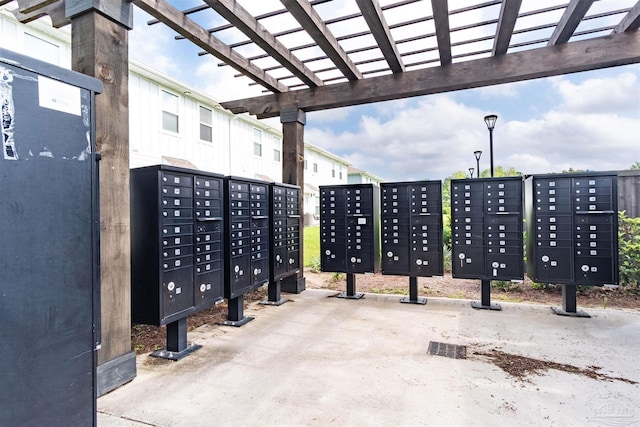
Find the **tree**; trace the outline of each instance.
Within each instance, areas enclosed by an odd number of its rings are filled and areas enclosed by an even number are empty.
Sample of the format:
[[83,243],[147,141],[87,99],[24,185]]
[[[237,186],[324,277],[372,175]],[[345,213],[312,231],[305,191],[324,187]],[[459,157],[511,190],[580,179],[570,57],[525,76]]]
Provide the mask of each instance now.
[[640,170],[640,161],[636,161],[632,166],[631,164],[630,170]]

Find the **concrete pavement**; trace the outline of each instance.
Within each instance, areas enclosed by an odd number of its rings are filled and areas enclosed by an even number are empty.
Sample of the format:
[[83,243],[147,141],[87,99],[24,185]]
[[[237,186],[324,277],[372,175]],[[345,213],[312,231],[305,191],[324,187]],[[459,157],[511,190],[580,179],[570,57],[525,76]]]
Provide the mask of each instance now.
[[[450,426],[640,425],[640,385],[618,380],[606,381],[554,370],[519,381],[474,352],[498,349],[508,353],[582,367],[597,366],[603,374],[640,383],[640,313],[608,309],[588,309],[591,319],[555,316],[547,306],[502,303],[502,312],[471,309],[469,301],[429,298],[427,305],[400,304],[398,296],[366,294],[362,300],[335,299],[336,291],[309,289],[299,295],[286,295],[291,301],[279,307],[251,304],[244,314],[257,319],[240,328],[205,325],[189,333],[189,341],[204,346],[178,363],[138,355],[138,375],[132,382],[98,399],[98,427],[185,426]],[[467,359],[455,359],[427,354],[430,340],[467,346]]]

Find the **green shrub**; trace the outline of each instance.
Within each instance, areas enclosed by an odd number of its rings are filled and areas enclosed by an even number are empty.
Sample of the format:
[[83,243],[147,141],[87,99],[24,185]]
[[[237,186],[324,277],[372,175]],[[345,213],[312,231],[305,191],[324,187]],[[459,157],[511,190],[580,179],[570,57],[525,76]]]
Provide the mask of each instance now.
[[494,280],[496,281],[491,281],[491,286],[492,288],[499,289],[506,292],[517,291],[521,291],[520,287],[521,283],[517,282],[507,281]]
[[619,262],[620,284],[623,286],[629,286],[633,288],[638,288],[640,284],[640,218],[628,218],[623,210],[618,215],[619,223],[618,233],[619,237]]
[[555,284],[543,283],[532,282],[531,284],[531,288],[537,290],[549,291],[550,290],[556,290],[560,288],[560,285]]
[[312,273],[317,273],[321,271],[321,264],[320,257],[318,256],[314,256],[309,260],[307,265],[304,265],[309,268]]

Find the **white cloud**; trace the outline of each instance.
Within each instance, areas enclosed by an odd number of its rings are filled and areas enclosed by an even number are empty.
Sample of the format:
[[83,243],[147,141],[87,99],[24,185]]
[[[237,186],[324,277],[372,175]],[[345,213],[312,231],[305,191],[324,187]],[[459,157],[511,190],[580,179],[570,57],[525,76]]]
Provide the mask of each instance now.
[[134,7],[134,30],[129,32],[129,56],[140,61],[149,66],[169,75],[175,74],[178,69],[178,63],[171,56],[171,50],[166,49],[167,39],[171,43],[176,33],[163,24],[147,25],[147,21],[153,18],[139,8]]
[[[514,167],[525,174],[557,172],[568,169],[609,170],[625,169],[640,159],[640,114],[635,76],[627,72],[608,78],[595,78],[576,84],[565,78],[546,80],[548,84],[563,96],[564,102],[555,108],[527,121],[500,121],[494,131],[494,166]],[[456,102],[447,94],[424,97],[386,114],[372,116],[361,114],[357,127],[338,133],[327,126],[317,126],[311,120],[307,126],[306,140],[344,157],[356,166],[388,180],[442,179],[456,171],[477,166],[472,151],[483,150],[480,166],[483,171],[489,168],[489,135],[482,118],[485,112],[484,96],[472,101],[478,107]],[[568,95],[575,87],[587,92],[580,101],[575,101]],[[604,93],[610,93],[611,102],[605,103]],[[366,114],[377,111],[368,109]]]
[[640,83],[636,74],[628,71],[612,78],[598,78],[588,79],[580,83],[576,84],[566,78],[552,79],[554,87],[563,98],[562,110],[577,113],[606,113],[627,111],[635,107],[637,114],[637,108],[640,104]]

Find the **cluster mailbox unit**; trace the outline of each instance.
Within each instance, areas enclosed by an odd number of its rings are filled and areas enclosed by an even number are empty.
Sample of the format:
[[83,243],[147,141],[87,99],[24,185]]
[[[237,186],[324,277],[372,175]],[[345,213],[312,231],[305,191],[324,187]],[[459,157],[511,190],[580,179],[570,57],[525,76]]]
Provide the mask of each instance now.
[[474,308],[500,309],[499,305],[490,303],[490,280],[524,280],[523,213],[523,184],[522,177],[510,177],[451,180],[452,261],[452,275],[456,278],[472,278],[482,280],[482,299],[480,303],[472,302]]
[[271,305],[279,305],[287,301],[280,296],[282,280],[300,271],[300,226],[299,221],[301,209],[299,199],[300,187],[292,185],[277,183],[271,183],[269,187],[270,192],[272,233],[270,245],[272,249],[271,258],[271,273],[268,291],[268,300],[262,302]]
[[351,298],[359,298],[363,295],[355,293],[355,273],[379,272],[380,265],[379,188],[372,184],[352,184],[346,185],[321,186],[320,229],[321,271],[342,272],[347,273],[347,292],[340,294],[340,297]]
[[563,284],[563,309],[553,308],[557,314],[577,316],[589,316],[576,308],[576,285],[614,285],[618,283],[617,185],[617,174],[613,172],[589,172],[591,173],[534,175],[526,179],[527,196],[526,201],[528,241],[528,273],[531,279],[537,282]]
[[98,155],[95,151],[94,98],[103,89],[100,80],[5,50],[0,48],[0,93],[2,100],[2,136],[0,160],[0,237],[0,365],[1,379],[0,394],[0,426],[36,426],[45,425],[96,426],[96,350],[100,341],[98,169]]
[[401,299],[401,302],[426,304],[426,298],[417,296],[417,277],[443,276],[444,272],[443,254],[442,192],[441,181],[418,181],[414,182],[381,183],[381,191],[382,251],[382,274],[410,276],[410,296]]
[[223,212],[224,200],[222,175],[163,165],[131,169],[130,183],[131,193],[132,268],[132,320],[136,323],[167,325],[167,349],[158,351],[153,355],[177,360],[199,347],[186,344],[186,317],[223,300],[223,235],[224,223]]
[[243,316],[244,294],[268,282],[270,277],[270,236],[271,232],[270,215],[269,182],[237,177],[225,177],[224,182],[225,193],[228,200],[225,211],[226,229],[226,241],[228,245],[228,253],[225,259],[226,274],[224,284],[224,295],[228,300],[228,319],[223,324],[233,326],[241,326],[254,318]]

